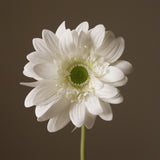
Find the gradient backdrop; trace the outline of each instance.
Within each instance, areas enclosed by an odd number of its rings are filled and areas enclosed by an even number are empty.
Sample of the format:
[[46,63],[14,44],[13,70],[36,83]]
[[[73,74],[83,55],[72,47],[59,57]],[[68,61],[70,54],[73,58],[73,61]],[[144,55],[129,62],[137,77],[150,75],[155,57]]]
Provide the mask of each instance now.
[[1,35],[0,39],[1,41],[0,62],[1,70],[0,108],[1,117],[0,146],[0,159],[9,160],[79,160],[79,152],[80,128],[73,133],[70,132],[74,127],[71,123],[66,127],[58,132],[52,134],[47,132],[46,127],[47,122],[37,122],[34,113],[34,108],[28,109],[24,108],[24,98],[31,89],[18,85],[21,81],[32,81],[22,75],[23,67],[27,62],[26,55],[33,51],[32,42],[32,38],[41,37],[41,33],[42,29],[48,29],[55,31],[61,22],[65,20],[68,27],[74,28],[81,22],[86,20],[90,23],[90,27],[94,27],[97,24],[101,23],[105,25],[107,29],[111,30],[118,36],[124,36],[126,43],[126,48],[122,58],[131,62],[134,67],[134,71],[129,77],[129,83],[120,89],[125,98],[124,103],[117,105],[112,105],[114,116],[113,121],[107,122],[97,119],[93,129],[87,130],[86,143],[86,160],[160,160],[160,108],[159,95],[160,69],[159,65],[160,61],[160,3],[157,1],[138,0],[140,1],[123,0],[119,1],[111,0],[86,1],[66,0],[61,1],[59,0],[11,0],[9,1],[1,1],[1,22]]

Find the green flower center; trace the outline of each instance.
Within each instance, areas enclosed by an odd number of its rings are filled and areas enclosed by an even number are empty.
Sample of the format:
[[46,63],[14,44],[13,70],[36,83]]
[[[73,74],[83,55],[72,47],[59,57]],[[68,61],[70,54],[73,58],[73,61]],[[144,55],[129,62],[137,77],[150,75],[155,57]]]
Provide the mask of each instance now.
[[85,84],[85,83],[88,79],[89,75],[87,70],[85,66],[81,65],[76,65],[78,66],[75,66],[71,69],[70,74],[70,78],[71,82],[75,85],[81,85]]

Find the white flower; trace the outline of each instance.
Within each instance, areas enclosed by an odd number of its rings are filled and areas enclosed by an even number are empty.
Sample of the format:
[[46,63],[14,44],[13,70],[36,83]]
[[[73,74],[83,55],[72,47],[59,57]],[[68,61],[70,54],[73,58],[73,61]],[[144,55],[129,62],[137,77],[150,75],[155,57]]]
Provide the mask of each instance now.
[[116,38],[114,34],[110,31],[105,31],[104,25],[98,25],[89,30],[89,26],[87,22],[84,22],[77,26],[75,30],[66,29],[64,21],[58,28],[55,34],[48,30],[42,30],[42,39],[38,38],[33,39],[33,44],[35,51],[26,56],[29,61],[24,68],[24,75],[28,77],[34,78],[37,82],[25,83],[20,83],[27,86],[34,87],[25,99],[25,107],[36,106],[35,113],[38,121],[42,121],[49,120],[48,125],[48,131],[53,132],[60,130],[71,121],[76,127],[80,127],[84,124],[89,130],[93,125],[97,116],[106,121],[112,120],[112,111],[109,103],[116,104],[121,103],[123,99],[119,91],[116,87],[124,86],[128,80],[126,76],[131,70],[132,66],[129,62],[122,60],[118,60],[124,51],[124,40],[122,37]]

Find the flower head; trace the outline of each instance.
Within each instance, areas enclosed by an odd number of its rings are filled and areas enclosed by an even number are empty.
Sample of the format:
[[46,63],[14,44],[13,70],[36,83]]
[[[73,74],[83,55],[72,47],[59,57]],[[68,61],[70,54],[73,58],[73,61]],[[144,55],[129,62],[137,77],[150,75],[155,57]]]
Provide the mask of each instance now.
[[21,83],[24,85],[34,87],[25,99],[25,107],[36,106],[35,113],[38,121],[42,121],[49,120],[48,125],[48,131],[53,132],[57,131],[64,127],[71,121],[76,127],[80,127],[84,124],[88,128],[92,128],[93,125],[97,116],[106,121],[112,120],[112,112],[110,104],[117,104],[122,102],[123,98],[117,88],[126,84],[128,79],[126,76],[131,70],[132,66],[129,62],[122,60],[118,60],[124,51],[124,40],[122,37],[116,38],[114,34],[110,31],[105,31],[104,25],[98,25],[91,29],[89,29],[88,22],[84,22],[77,26],[75,30],[66,29],[64,21],[58,28],[55,34],[48,30],[42,30],[42,39],[38,38],[33,39],[33,44],[35,51],[26,56],[29,61],[24,68],[24,75],[35,79],[35,82],[27,83]]

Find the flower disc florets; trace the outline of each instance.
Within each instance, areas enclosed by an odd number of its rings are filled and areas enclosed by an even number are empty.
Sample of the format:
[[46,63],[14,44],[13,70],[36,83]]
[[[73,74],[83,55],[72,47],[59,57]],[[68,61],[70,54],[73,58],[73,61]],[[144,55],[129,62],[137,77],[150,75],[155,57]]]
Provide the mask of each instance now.
[[82,64],[78,64],[73,66],[70,68],[70,73],[68,77],[68,78],[73,85],[76,86],[82,87],[83,86],[87,83],[89,79],[89,75],[88,70],[86,66]]

